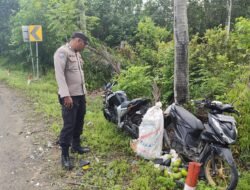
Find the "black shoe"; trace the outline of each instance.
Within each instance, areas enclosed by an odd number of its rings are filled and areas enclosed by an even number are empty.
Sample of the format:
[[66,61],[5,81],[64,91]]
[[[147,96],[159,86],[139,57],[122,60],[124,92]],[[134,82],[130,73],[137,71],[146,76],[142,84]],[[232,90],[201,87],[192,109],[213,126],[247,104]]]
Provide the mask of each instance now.
[[79,165],[80,167],[84,167],[85,166],[90,165],[90,161],[86,160],[80,160]]
[[90,148],[88,147],[83,147],[79,146],[77,147],[73,147],[71,148],[71,152],[74,153],[82,154],[90,152]]
[[70,160],[69,156],[67,155],[62,155],[61,158],[61,163],[63,168],[67,170],[69,170],[73,169],[73,165],[71,161]]

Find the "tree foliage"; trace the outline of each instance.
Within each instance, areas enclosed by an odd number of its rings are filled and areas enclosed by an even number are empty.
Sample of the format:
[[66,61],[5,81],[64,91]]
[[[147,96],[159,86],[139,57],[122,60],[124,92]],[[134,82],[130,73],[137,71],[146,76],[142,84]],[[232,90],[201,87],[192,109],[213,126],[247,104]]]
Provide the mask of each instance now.
[[129,40],[133,35],[139,21],[142,4],[142,0],[115,0],[117,1],[107,0],[108,1],[98,0],[93,1],[91,0],[87,0],[87,4],[88,8],[87,14],[90,16],[94,16],[100,19],[100,24],[96,28],[92,30],[92,35],[105,42],[111,46],[115,46],[119,45],[122,40]]
[[[139,68],[147,67],[148,69],[144,76],[150,80],[150,85],[147,86],[151,92],[152,90],[152,84],[156,83],[159,88],[160,88],[164,103],[172,98],[173,78],[173,47],[173,42],[170,36],[170,32],[163,28],[155,25],[151,18],[146,17],[140,21],[138,25],[135,37],[137,42],[134,48],[126,44],[124,49],[120,50],[122,56],[130,58],[126,63],[126,67],[130,73],[130,69],[134,70],[134,66],[135,67],[139,66]],[[118,78],[126,83],[126,87],[132,85],[130,79],[121,74]],[[134,86],[136,84],[138,89],[142,88],[140,83],[133,83]],[[145,93],[149,98],[153,95],[150,93]],[[131,93],[131,97],[136,97],[136,94]]]
[[18,4],[16,0],[0,0],[0,45],[0,54],[4,53],[4,51],[8,50],[8,45],[10,40],[11,34],[10,20],[11,16],[15,14],[18,9]]
[[127,71],[123,71],[119,77],[117,79],[118,84],[116,87],[117,90],[122,89],[125,91],[130,98],[133,97],[151,97],[151,87],[152,79],[148,73],[149,71],[149,67],[145,66],[131,66]]
[[239,31],[237,27],[244,25],[246,28],[242,30],[247,30],[247,24],[245,24],[250,22],[246,19],[243,19],[236,23],[236,30],[232,33],[232,37],[226,44],[226,31],[220,27],[212,30],[208,30],[203,37],[195,36],[190,43],[190,77],[191,89],[192,97],[206,97],[213,98],[220,97],[226,91],[231,88],[231,85],[235,79],[239,76],[242,71],[242,65],[249,65],[249,48],[244,45],[246,43],[244,39],[242,42],[238,39],[242,38],[247,39],[248,34],[246,31],[244,34]]
[[65,40],[65,42],[69,40],[69,35],[73,32],[79,30],[79,23],[77,19],[79,15],[77,11],[76,10],[76,3],[75,1],[67,0],[56,0],[58,1],[53,0],[49,0],[48,5],[48,11],[46,15],[47,16],[48,24],[48,30],[52,33],[56,35],[54,36],[56,44],[61,43]]

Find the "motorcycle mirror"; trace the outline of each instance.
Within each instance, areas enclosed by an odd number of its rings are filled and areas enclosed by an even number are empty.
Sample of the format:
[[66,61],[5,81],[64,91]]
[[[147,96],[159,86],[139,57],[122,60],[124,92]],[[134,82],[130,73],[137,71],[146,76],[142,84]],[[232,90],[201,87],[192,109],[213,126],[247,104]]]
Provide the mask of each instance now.
[[105,89],[107,89],[111,87],[112,86],[113,86],[111,82],[109,82],[105,85]]
[[222,105],[223,103],[220,101],[213,101],[210,103],[218,105]]
[[112,84],[113,87],[115,85],[119,82],[116,81],[115,80]]
[[239,111],[238,110],[234,110],[234,113],[238,116],[240,117],[241,115]]

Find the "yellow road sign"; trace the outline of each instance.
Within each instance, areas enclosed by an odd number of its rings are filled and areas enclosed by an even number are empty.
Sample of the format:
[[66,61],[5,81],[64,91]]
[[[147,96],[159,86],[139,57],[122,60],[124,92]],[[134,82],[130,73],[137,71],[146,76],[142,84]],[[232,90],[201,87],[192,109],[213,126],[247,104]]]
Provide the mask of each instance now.
[[29,40],[32,42],[36,42],[41,41],[43,40],[42,31],[42,26],[40,25],[29,25]]

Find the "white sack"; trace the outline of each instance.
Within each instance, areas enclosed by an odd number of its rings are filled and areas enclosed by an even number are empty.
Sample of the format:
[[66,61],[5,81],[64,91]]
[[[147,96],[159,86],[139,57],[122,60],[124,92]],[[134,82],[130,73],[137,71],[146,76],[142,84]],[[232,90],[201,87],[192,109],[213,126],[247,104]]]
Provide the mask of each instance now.
[[139,138],[135,140],[131,143],[131,146],[137,154],[138,155],[143,157],[144,158],[149,159],[153,159],[157,158],[161,156],[163,138],[164,122],[163,113],[161,107],[162,106],[161,102],[157,102],[156,105],[148,109],[142,120],[142,122],[139,127]]

